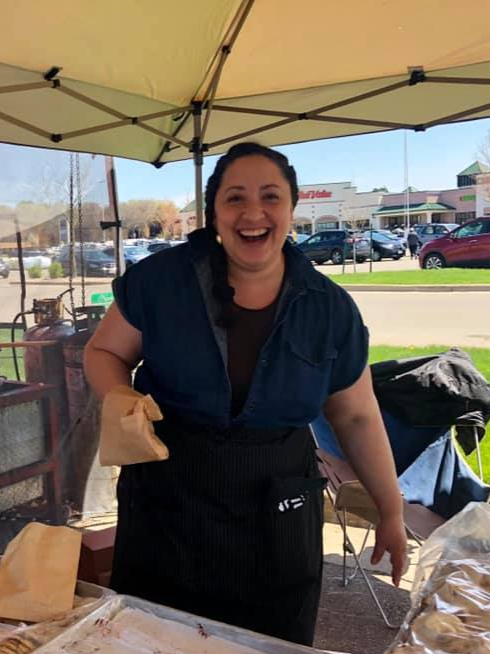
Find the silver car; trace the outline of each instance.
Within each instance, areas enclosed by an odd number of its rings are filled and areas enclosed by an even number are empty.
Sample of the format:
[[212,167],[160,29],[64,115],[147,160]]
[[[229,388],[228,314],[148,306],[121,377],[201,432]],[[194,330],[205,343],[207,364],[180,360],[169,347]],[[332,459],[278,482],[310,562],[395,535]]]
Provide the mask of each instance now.
[[417,227],[417,233],[419,241],[419,247],[420,247],[427,242],[440,238],[447,235],[460,225],[454,223],[440,224],[431,223]]

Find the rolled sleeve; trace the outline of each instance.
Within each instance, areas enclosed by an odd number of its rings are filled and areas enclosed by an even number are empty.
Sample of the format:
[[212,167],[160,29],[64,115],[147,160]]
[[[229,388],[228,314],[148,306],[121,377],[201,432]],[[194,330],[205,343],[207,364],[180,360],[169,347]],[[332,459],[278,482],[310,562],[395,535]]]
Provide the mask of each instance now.
[[142,332],[142,290],[139,272],[136,266],[132,266],[120,277],[114,279],[112,283],[112,288],[116,305],[121,313],[128,323]]
[[337,356],[333,365],[330,387],[330,394],[345,390],[354,384],[360,377],[368,362],[369,338],[369,332],[356,305],[348,293],[342,290],[336,309],[335,341],[337,352]]

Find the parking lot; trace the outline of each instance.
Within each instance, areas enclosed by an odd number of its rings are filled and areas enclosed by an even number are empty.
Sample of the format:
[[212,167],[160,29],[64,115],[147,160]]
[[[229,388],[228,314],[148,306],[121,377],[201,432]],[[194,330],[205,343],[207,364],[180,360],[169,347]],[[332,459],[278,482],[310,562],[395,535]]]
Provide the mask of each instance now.
[[[490,347],[490,294],[485,292],[370,292],[357,291],[351,293],[357,303],[369,328],[372,344],[401,345],[420,345],[437,344],[482,347]],[[0,322],[11,322],[20,308],[20,285],[17,271],[12,271],[8,280],[0,279]],[[33,299],[55,297],[67,289],[67,279],[55,280],[28,280],[27,288],[26,309],[31,308]],[[372,264],[373,271],[418,269],[418,261],[405,257],[398,261],[384,260]],[[89,278],[86,287],[86,303],[90,303],[92,294],[110,291],[110,279]],[[332,276],[342,273],[343,266],[329,263],[316,268],[323,273]],[[81,305],[81,287],[78,279],[74,291],[76,305]],[[355,265],[356,272],[369,272],[369,262]],[[345,266],[345,273],[354,272],[354,263],[348,262]],[[65,301],[70,299],[66,294]]]
[[335,265],[330,262],[320,266],[315,266],[316,269],[329,276],[331,275],[354,272],[370,272],[371,269],[374,272],[404,270],[414,270],[419,269],[418,259],[411,260],[409,256],[405,256],[398,260],[387,259],[383,259],[379,262],[372,262],[368,261],[361,264],[350,261],[346,261],[344,265]]

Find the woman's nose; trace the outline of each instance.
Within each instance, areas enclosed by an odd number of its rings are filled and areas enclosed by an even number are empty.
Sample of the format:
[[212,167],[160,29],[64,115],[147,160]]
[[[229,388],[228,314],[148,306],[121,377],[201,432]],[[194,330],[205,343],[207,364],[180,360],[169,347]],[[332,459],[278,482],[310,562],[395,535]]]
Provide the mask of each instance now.
[[242,216],[247,219],[255,221],[262,219],[264,217],[265,213],[264,207],[260,201],[250,201],[243,207]]

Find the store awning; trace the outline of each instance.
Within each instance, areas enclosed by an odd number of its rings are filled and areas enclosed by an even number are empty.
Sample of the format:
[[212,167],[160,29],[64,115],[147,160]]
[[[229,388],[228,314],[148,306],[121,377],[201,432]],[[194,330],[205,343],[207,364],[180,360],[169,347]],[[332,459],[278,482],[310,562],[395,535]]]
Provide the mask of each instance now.
[[443,203],[420,203],[416,204],[411,204],[407,207],[403,205],[386,206],[378,209],[372,215],[397,215],[403,213],[414,213],[426,212],[437,213],[442,213],[450,211],[456,211],[456,208]]

